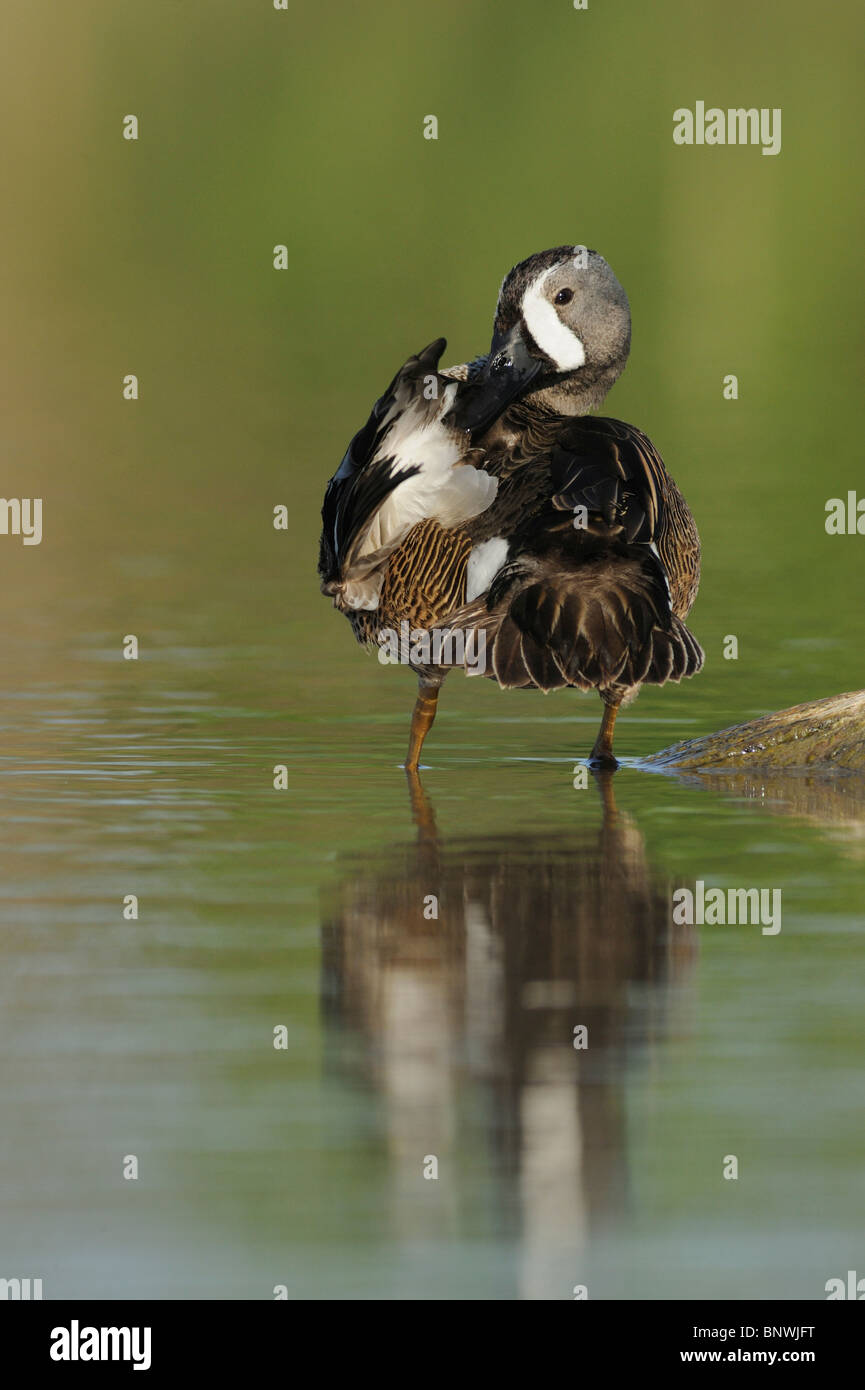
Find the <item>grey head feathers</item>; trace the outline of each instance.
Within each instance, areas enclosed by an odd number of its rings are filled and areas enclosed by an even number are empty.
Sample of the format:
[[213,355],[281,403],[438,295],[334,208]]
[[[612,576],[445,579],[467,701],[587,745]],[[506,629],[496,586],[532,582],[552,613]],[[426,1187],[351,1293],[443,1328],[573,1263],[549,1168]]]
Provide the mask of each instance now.
[[631,319],[627,295],[606,260],[598,252],[580,246],[562,245],[532,256],[518,263],[504,279],[496,306],[491,357],[504,346],[513,346],[521,340],[531,358],[541,362],[525,393],[526,399],[570,415],[584,414],[599,405],[626,365],[631,339]]

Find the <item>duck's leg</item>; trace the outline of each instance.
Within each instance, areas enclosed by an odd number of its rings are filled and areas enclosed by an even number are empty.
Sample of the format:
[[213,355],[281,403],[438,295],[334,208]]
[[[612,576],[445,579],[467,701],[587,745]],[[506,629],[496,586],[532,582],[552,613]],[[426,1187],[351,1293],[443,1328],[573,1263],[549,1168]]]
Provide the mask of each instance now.
[[621,697],[612,701],[602,695],[604,710],[601,725],[590,758],[590,765],[597,768],[606,768],[614,770],[619,766],[618,762],[613,753],[613,732],[619,707],[621,703]]
[[413,772],[417,770],[420,754],[425,738],[435,719],[440,683],[430,684],[419,678],[418,693],[412,716],[409,743],[405,766],[406,771]]

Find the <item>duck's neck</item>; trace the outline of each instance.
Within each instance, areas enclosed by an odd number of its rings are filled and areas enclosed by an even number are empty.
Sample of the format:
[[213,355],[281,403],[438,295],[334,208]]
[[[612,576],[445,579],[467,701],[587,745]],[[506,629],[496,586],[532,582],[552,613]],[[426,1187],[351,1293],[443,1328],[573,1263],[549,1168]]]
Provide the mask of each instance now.
[[621,367],[600,367],[593,370],[587,365],[577,373],[560,377],[542,388],[525,396],[521,403],[529,408],[566,416],[579,416],[586,415],[600,406],[620,373]]

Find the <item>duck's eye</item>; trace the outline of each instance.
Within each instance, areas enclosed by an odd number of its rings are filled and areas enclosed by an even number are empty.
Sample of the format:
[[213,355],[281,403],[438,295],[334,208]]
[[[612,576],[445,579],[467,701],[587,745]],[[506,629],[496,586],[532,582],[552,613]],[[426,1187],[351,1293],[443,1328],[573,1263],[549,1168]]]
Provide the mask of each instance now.
[[566,304],[570,302],[573,297],[573,289],[565,288],[560,290],[555,297],[555,304]]

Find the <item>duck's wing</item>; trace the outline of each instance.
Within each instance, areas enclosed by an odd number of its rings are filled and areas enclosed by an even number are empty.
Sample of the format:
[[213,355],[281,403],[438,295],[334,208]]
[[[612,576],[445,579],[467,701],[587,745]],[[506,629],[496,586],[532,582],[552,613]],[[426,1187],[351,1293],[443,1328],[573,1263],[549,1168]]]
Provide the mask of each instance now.
[[550,452],[551,500],[555,509],[576,514],[578,508],[585,508],[590,531],[598,534],[599,527],[630,542],[656,543],[663,532],[666,519],[664,498],[672,483],[660,457],[649,439],[635,427],[614,419],[586,416],[574,421],[562,434]]
[[[548,498],[517,524],[509,538],[508,558],[484,594],[450,616],[450,626],[475,633],[475,650],[483,631],[489,674],[505,687],[625,689],[646,682],[659,684],[694,674],[702,666],[703,652],[676,612],[665,551],[669,549],[669,503],[674,488],[655,449],[641,431],[617,421],[585,416],[557,433],[555,443],[547,443]],[[515,496],[521,491],[516,471],[511,476]],[[538,460],[527,460],[526,469],[536,475]]]
[[669,582],[673,612],[683,620],[692,606],[699,586],[701,555],[699,534],[689,507],[650,440],[638,429],[615,419],[585,417],[573,423],[551,455],[552,505],[565,513],[586,507],[588,535],[619,535],[628,541],[653,545]]
[[376,607],[384,563],[418,522],[431,517],[444,525],[456,525],[481,513],[495,498],[498,479],[464,461],[469,447],[465,432],[457,430],[446,418],[463,383],[439,373],[436,366],[447,343],[440,338],[409,360],[374,406],[368,421],[352,440],[338,470],[328,485],[323,503],[319,569],[323,592],[340,593],[345,608]]
[[339,578],[363,527],[390,493],[404,480],[419,473],[420,464],[398,466],[393,455],[382,451],[383,441],[414,398],[416,378],[426,370],[435,373],[437,362],[446,344],[440,338],[406,362],[374,405],[366,424],[353,436],[337,471],[328,483],[322,507],[322,531],[318,569],[323,581],[334,581]]

